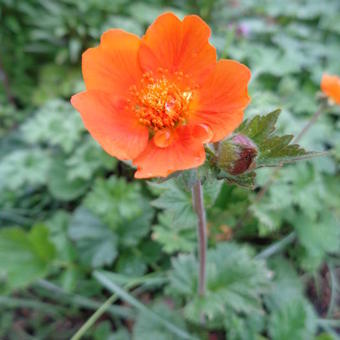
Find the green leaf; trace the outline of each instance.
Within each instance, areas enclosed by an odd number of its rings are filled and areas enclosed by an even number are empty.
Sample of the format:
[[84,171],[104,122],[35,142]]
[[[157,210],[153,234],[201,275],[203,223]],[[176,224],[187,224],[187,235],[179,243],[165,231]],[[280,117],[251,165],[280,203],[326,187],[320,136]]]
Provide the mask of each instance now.
[[64,201],[70,201],[75,199],[85,193],[88,187],[89,183],[81,178],[71,179],[68,177],[67,168],[63,159],[61,158],[56,158],[53,162],[50,170],[48,176],[48,188],[51,193],[56,199]]
[[338,337],[337,334],[334,334],[334,336],[330,335],[332,334],[323,333],[319,335],[314,339],[317,340],[337,340]]
[[19,288],[23,288],[36,280],[45,276],[51,268],[51,264],[55,257],[55,249],[49,238],[48,229],[43,225],[36,225],[28,232],[18,228],[5,228],[0,231],[0,286],[4,286],[0,289],[7,291]]
[[221,190],[223,183],[222,181],[216,180],[216,178],[214,178],[208,177],[203,183],[203,188],[204,204],[207,209],[214,206],[216,200]]
[[94,140],[91,136],[87,136],[85,140],[76,149],[66,161],[67,171],[67,176],[69,180],[81,179],[86,180],[90,180],[96,172],[100,169],[110,170],[113,171],[117,163],[117,160],[106,153],[103,150]]
[[141,276],[146,273],[147,267],[146,263],[145,261],[141,255],[137,254],[130,250],[129,251],[122,253],[120,252],[115,268],[118,273],[129,276]]
[[292,73],[300,71],[300,65],[295,62],[295,60],[292,60],[291,55],[286,53],[282,53],[278,48],[272,48],[261,44],[245,46],[251,58],[251,65],[255,65],[253,68],[257,75],[262,74],[269,74],[280,77],[281,76]]
[[[136,322],[133,329],[133,339],[138,340],[148,340],[152,339],[163,340],[174,340],[174,334],[167,329],[163,324],[151,317],[147,314],[140,312],[137,317]],[[170,322],[181,330],[186,331],[186,326],[183,318],[179,312],[171,309],[167,304],[158,302],[149,309],[154,313],[158,315],[162,318]]]
[[[326,209],[336,209],[337,196],[337,186],[332,182],[332,187],[328,186],[327,178],[318,172],[312,164],[308,163],[299,163],[293,166],[289,166],[279,172],[279,176],[270,187],[266,196],[261,200],[252,205],[250,209],[260,222],[259,227],[261,235],[266,235],[280,228],[281,224],[288,220],[293,224],[296,213],[296,207],[305,215],[315,222],[319,215]],[[257,171],[259,176],[265,169]],[[267,178],[268,172],[263,174]]]
[[225,179],[228,183],[233,184],[235,184],[241,187],[249,189],[254,189],[255,185],[256,172],[252,171],[240,175],[234,176],[229,174],[225,172],[221,172],[218,174],[218,178],[221,179]]
[[212,249],[208,251],[207,262],[207,291],[205,296],[198,296],[197,289],[198,264],[193,255],[181,255],[172,262],[173,270],[170,275],[170,282],[169,291],[173,294],[184,297],[186,302],[184,311],[187,318],[192,321],[200,323],[202,313],[207,317],[210,324],[217,326],[222,324],[226,313],[231,313],[248,315],[252,313],[259,314],[263,313],[261,299],[261,295],[268,290],[270,274],[262,261],[252,259],[249,249],[237,245],[232,243],[226,244],[219,244],[216,249]]
[[[223,142],[219,152],[217,166],[221,168],[219,173],[217,174],[217,178],[224,179],[231,183],[247,188],[254,188],[256,174],[253,169],[267,166],[280,166],[286,163],[307,159],[325,154],[323,153],[307,152],[296,144],[290,144],[293,138],[293,135],[288,135],[278,136],[275,125],[281,110],[277,110],[263,116],[256,116],[243,122],[237,130],[235,135]],[[240,171],[238,176],[229,169]]]
[[270,260],[270,267],[274,272],[272,288],[269,293],[265,298],[266,306],[272,311],[280,309],[284,304],[289,303],[290,300],[298,300],[303,298],[303,290],[304,288],[302,283],[292,264],[286,260],[280,257]]
[[41,107],[37,113],[24,124],[21,127],[23,135],[26,141],[30,143],[42,143],[54,146],[59,146],[66,152],[70,152],[75,147],[77,142],[79,142],[81,135],[85,129],[81,120],[80,116],[72,107],[69,102],[58,100],[51,100]]
[[92,333],[93,339],[93,340],[97,340],[110,339],[111,329],[111,325],[110,321],[103,321],[101,322],[96,324],[96,326]]
[[46,222],[46,226],[48,227],[50,235],[50,240],[54,245],[56,249],[57,253],[59,259],[65,262],[71,262],[74,258],[74,248],[67,234],[70,219],[70,215],[61,209],[60,211],[58,211]]
[[81,206],[75,212],[69,226],[69,236],[75,243],[78,250],[79,256],[82,262],[93,267],[99,267],[112,264],[117,255],[117,238],[115,234],[95,216],[90,212]]
[[244,121],[241,126],[237,129],[237,133],[242,134],[250,138],[256,145],[258,149],[258,156],[256,159],[256,167],[271,166],[277,166],[294,161],[313,157],[316,154],[306,151],[297,144],[290,144],[293,138],[292,135],[277,136],[275,125],[280,114],[280,110],[276,110],[263,116],[258,115],[251,119]]
[[[170,179],[162,183],[158,183],[152,182],[148,184],[155,194],[159,194],[158,198],[152,201],[152,205],[158,208],[166,210],[165,213],[158,215],[158,222],[153,228],[153,232],[152,237],[162,245],[165,252],[172,253],[178,251],[191,252],[196,246],[196,232],[197,218],[193,208],[192,199],[191,186],[196,179],[196,175],[192,178],[192,172],[182,174],[176,178]],[[223,182],[219,181],[214,178],[207,178],[203,184],[203,191],[205,207],[208,209],[213,206],[220,192]]]
[[151,220],[153,216],[153,210],[145,196],[142,195],[141,190],[140,183],[136,182],[127,183],[123,178],[118,178],[112,176],[108,179],[97,179],[92,190],[86,197],[83,204],[92,212],[99,216],[104,223],[108,225],[110,229],[116,233],[118,237],[120,245],[128,247],[134,246],[149,232],[151,225]]
[[175,224],[188,226],[189,225],[196,226],[196,216],[193,209],[192,203],[191,190],[183,190],[183,186],[181,186],[175,179],[171,179],[167,181],[162,183],[149,183],[153,190],[158,189],[161,195],[156,199],[152,201],[152,205],[157,208],[166,210],[172,215],[173,223]]
[[316,328],[315,316],[312,308],[306,300],[302,299],[290,299],[289,302],[285,303],[280,309],[273,312],[270,317],[269,324],[269,333],[273,340],[300,339],[313,339]]
[[260,334],[263,330],[265,325],[265,320],[264,315],[258,314],[251,314],[245,317],[242,317],[235,314],[232,314],[225,318],[224,325],[227,335],[227,339],[234,340],[261,340],[262,338]]
[[[281,223],[283,220],[283,213],[279,209],[279,207],[275,208],[276,206],[273,201],[263,200],[258,203],[254,204],[250,207],[250,210],[255,217],[257,218],[259,223],[258,226],[259,236],[265,236],[272,233],[280,228]],[[284,191],[282,191],[282,195],[284,195]]]
[[20,149],[14,151],[1,159],[0,168],[0,188],[7,188],[11,190],[16,190],[26,185],[36,186],[40,186],[46,183],[50,164],[50,160],[48,154],[44,150],[38,149]]
[[79,276],[79,268],[76,263],[76,250],[68,234],[68,230],[70,219],[70,215],[64,211],[60,210],[55,213],[46,223],[50,233],[50,240],[54,245],[56,249],[56,259],[64,264],[66,268],[63,272],[60,277],[60,284],[64,290],[68,292],[72,292],[76,289]]
[[270,262],[275,274],[271,290],[266,299],[266,305],[270,311],[269,328],[269,332],[273,340],[296,339],[312,339],[316,328],[316,320],[314,312],[310,304],[304,296],[304,288],[302,283],[291,263],[281,258],[278,258]]
[[130,333],[125,329],[123,328],[116,331],[106,340],[130,340],[131,338]]
[[335,253],[339,251],[340,245],[340,233],[339,222],[332,213],[328,212],[322,214],[317,220],[313,221],[307,216],[300,213],[295,215],[291,222],[295,228],[297,233],[298,239],[305,251],[302,255],[302,265],[308,270],[316,270],[321,265],[327,254]]
[[33,96],[32,100],[34,104],[39,105],[44,104],[48,100],[58,97],[69,97],[76,92],[76,85],[79,80],[80,76],[80,72],[79,68],[71,68],[64,65],[58,65],[54,63],[48,63],[50,64],[45,64],[39,67],[39,85],[34,89]]
[[196,248],[196,244],[197,240],[196,230],[193,225],[187,225],[175,223],[174,224],[172,214],[168,213],[158,214],[158,224],[153,227],[152,239],[160,243],[162,247],[165,252],[170,254],[178,251],[187,252],[192,252]]
[[251,119],[244,120],[237,130],[237,133],[241,133],[245,135],[255,142],[260,142],[271,134],[275,131],[275,125],[281,111],[282,110],[278,109],[267,114],[262,116],[258,115]]

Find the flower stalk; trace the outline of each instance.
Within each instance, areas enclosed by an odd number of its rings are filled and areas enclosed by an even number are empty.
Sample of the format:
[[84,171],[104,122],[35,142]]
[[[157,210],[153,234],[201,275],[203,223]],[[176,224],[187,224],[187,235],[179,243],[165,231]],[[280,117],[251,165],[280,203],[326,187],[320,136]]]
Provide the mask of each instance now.
[[204,205],[203,194],[203,189],[201,183],[198,178],[192,188],[192,195],[194,208],[198,218],[198,240],[199,244],[198,246],[199,268],[199,279],[198,292],[200,296],[204,296],[206,291],[206,264],[207,242],[207,234],[206,217]]

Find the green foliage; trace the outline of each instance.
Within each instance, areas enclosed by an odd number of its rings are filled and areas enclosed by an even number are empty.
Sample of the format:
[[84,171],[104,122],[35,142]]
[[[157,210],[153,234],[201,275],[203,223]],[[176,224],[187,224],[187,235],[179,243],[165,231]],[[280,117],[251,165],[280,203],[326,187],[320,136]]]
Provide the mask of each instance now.
[[195,249],[196,245],[197,238],[195,229],[192,224],[187,225],[179,224],[173,224],[173,215],[169,213],[158,214],[158,224],[153,227],[153,231],[152,238],[158,242],[163,245],[163,250],[168,253],[173,253],[178,251],[187,252],[191,252]]
[[[109,273],[101,271],[94,272],[94,276],[101,284],[112,292],[116,294],[116,296],[120,298],[132,306],[141,313],[155,324],[158,329],[161,328],[174,336],[184,339],[190,339],[195,340],[196,338],[188,333],[177,325],[180,321],[174,317],[174,323],[164,318],[159,314],[157,314],[152,310],[147,307],[139,301],[132,295],[124,289],[120,287],[120,285],[116,283],[117,279],[116,275]],[[151,281],[157,280],[157,277],[151,277],[145,276],[138,279],[127,280],[131,282],[126,284],[128,286],[133,286],[140,283],[144,283],[146,284]],[[170,314],[166,312],[166,314]]]
[[74,258],[74,250],[72,244],[67,236],[68,227],[70,220],[70,216],[65,211],[61,210],[55,213],[49,220],[46,225],[49,230],[49,237],[50,241],[54,244],[58,258],[59,259],[66,262],[71,262]]
[[303,285],[293,267],[285,260],[278,259],[271,264],[276,274],[274,278],[273,287],[265,302],[272,313],[269,319],[269,332],[272,338],[280,340],[290,338],[313,339],[313,335],[316,329],[316,320],[314,312],[311,306],[303,294]]
[[[158,223],[153,226],[153,231],[152,238],[161,244],[165,252],[170,253],[174,253],[178,251],[189,252],[194,251],[197,240],[196,226],[197,220],[196,215],[193,209],[192,200],[191,189],[194,179],[190,173],[184,174],[170,180],[160,183],[150,182],[149,186],[154,193],[160,196],[152,201],[152,205],[157,208],[166,210],[166,212],[158,215]],[[203,182],[204,201],[206,209],[212,208],[219,195],[223,182],[208,178]]]
[[237,130],[237,132],[248,136],[256,145],[258,149],[259,155],[256,161],[256,167],[267,166],[275,166],[296,160],[301,159],[305,156],[310,155],[305,150],[301,148],[296,144],[290,144],[293,138],[293,135],[276,136],[275,126],[281,110],[277,110],[263,116],[257,116],[250,120],[245,120]]
[[[118,288],[119,298],[84,336],[90,339],[166,339],[195,337],[199,339],[224,338],[237,340],[292,339],[338,339],[334,329],[339,309],[335,302],[338,283],[339,237],[338,217],[340,212],[339,171],[339,106],[328,106],[299,141],[301,147],[294,146],[291,135],[297,136],[320,107],[320,79],[324,72],[340,74],[339,0],[295,0],[189,1],[145,0],[134,2],[127,0],[108,1],[96,0],[1,0],[0,10],[0,290],[11,295],[0,297],[0,339],[27,339],[69,338],[108,297],[104,281],[97,280],[95,269],[105,267],[107,279],[125,288],[124,292]],[[198,169],[198,176],[203,182],[209,237],[208,294],[206,298],[197,298],[196,219],[192,206],[191,189],[197,175],[195,170],[177,174],[164,183],[132,180],[132,170],[105,153],[85,130],[79,114],[68,103],[72,94],[84,90],[80,64],[82,51],[98,44],[102,32],[114,26],[141,36],[158,14],[170,10],[182,17],[191,12],[206,18],[212,32],[211,41],[216,47],[219,57],[239,60],[250,68],[253,76],[249,86],[251,101],[239,133],[247,135],[258,144],[256,179],[253,164],[245,173],[236,176],[219,172],[220,181],[215,181],[216,170],[204,165]],[[313,156],[303,150],[329,150],[329,156],[285,166],[273,176],[271,170],[263,168]],[[260,112],[269,112],[279,107],[283,109],[277,122],[277,113],[255,117]],[[271,246],[286,239],[286,235],[296,235],[280,249]],[[273,178],[268,190],[260,200],[256,194]],[[201,325],[201,309],[206,316],[206,325]],[[257,252],[261,253],[262,261],[253,258]]]
[[232,243],[227,244],[220,244],[214,249],[208,251],[207,266],[207,294],[203,297],[197,295],[197,279],[198,263],[192,255],[180,255],[177,259],[173,260],[173,270],[170,276],[170,290],[172,294],[183,296],[186,301],[184,312],[187,318],[199,324],[202,314],[204,314],[212,324],[221,326],[225,314],[259,314],[263,313],[262,307],[261,296],[269,287],[270,272],[266,268],[263,262],[252,259],[249,250]]
[[326,256],[328,254],[336,253],[339,249],[340,245],[340,233],[339,222],[332,214],[327,212],[322,214],[318,219],[314,220],[303,214],[299,214],[298,216],[294,216],[292,223],[296,230],[300,242],[304,250],[301,256],[302,265],[308,270],[314,270],[319,267]]
[[79,145],[66,161],[66,165],[68,169],[68,177],[70,180],[81,179],[86,180],[90,180],[92,177],[99,169],[114,170],[117,163],[116,159],[106,154],[94,140],[88,136],[87,136],[80,146]]
[[166,209],[171,214],[172,220],[174,224],[195,225],[196,221],[196,217],[192,205],[191,190],[183,190],[183,186],[182,186],[174,179],[172,179],[159,184],[151,183],[150,185],[153,190],[157,190],[159,197],[152,201],[152,205],[157,208],[162,209]]
[[[266,235],[278,229],[280,225],[287,221],[295,228],[298,234],[298,239],[302,246],[302,251],[299,251],[299,258],[303,267],[309,270],[316,270],[320,265],[327,253],[333,253],[338,251],[340,243],[338,222],[336,216],[332,211],[336,211],[334,204],[336,204],[336,198],[331,199],[331,190],[329,189],[327,177],[322,177],[309,165],[301,163],[297,165],[287,168],[281,175],[276,184],[269,189],[269,195],[260,202],[252,206],[251,210],[260,221],[259,230],[262,235]],[[326,200],[329,200],[327,211],[324,212]],[[333,189],[338,192],[336,185]]]
[[228,183],[235,184],[241,187],[249,189],[254,189],[255,185],[256,172],[252,171],[251,172],[239,175],[236,176],[224,173],[219,175],[218,178],[221,179],[225,179]]
[[41,105],[50,100],[52,100],[57,97],[67,97],[78,90],[77,85],[78,85],[80,76],[78,68],[71,69],[68,67],[51,63],[43,66],[39,71],[39,84],[41,85],[34,89],[33,98],[33,102],[37,105]]
[[25,287],[36,280],[45,276],[51,269],[51,265],[55,255],[55,249],[48,237],[48,229],[43,225],[35,225],[29,233],[19,228],[5,228],[0,231],[0,259],[1,267],[0,271],[1,283],[1,291],[10,291],[16,289]]
[[88,182],[80,178],[71,179],[68,174],[67,169],[62,158],[56,158],[52,163],[52,165],[48,175],[48,188],[51,194],[57,199],[64,201],[69,201],[75,199],[85,193],[88,186]]
[[306,301],[302,300],[290,300],[290,302],[285,304],[280,310],[274,312],[271,316],[269,323],[269,332],[273,340],[283,340],[292,338],[301,339],[313,339],[313,335],[315,331],[315,327],[316,325],[313,319],[314,315],[313,311],[310,306]]
[[257,314],[251,314],[246,317],[239,316],[235,314],[232,314],[226,318],[225,317],[224,326],[227,333],[228,339],[235,340],[259,340],[264,338],[261,335],[265,325],[263,315]]
[[60,284],[63,289],[68,292],[72,292],[76,289],[77,285],[77,279],[78,281],[80,272],[78,267],[77,269],[77,257],[76,250],[72,241],[68,234],[69,227],[70,221],[70,215],[64,211],[60,210],[55,213],[46,223],[46,225],[49,231],[49,240],[54,246],[56,250],[56,262],[62,264],[66,267],[62,274],[60,276],[58,284]]
[[117,255],[117,238],[115,234],[95,216],[84,208],[80,207],[75,213],[70,224],[69,233],[70,238],[75,242],[81,260],[85,265],[89,264],[93,267],[98,267],[111,264]]
[[[141,312],[138,316],[136,322],[133,333],[133,339],[138,340],[147,340],[151,339],[168,340],[172,340],[174,336],[166,327],[153,318]],[[164,303],[158,302],[150,309],[155,313],[163,318],[167,320],[181,329],[186,331],[186,326],[184,321],[181,315],[176,311],[172,310]]]
[[43,150],[39,149],[19,149],[11,153],[1,159],[0,168],[0,188],[4,189],[5,188],[12,190],[17,190],[25,186],[36,186],[43,185],[46,181],[50,164],[50,160],[47,153]]
[[[256,174],[253,170],[257,168],[281,166],[285,164],[314,157],[318,155],[318,153],[306,151],[297,144],[290,144],[293,139],[294,135],[288,135],[278,136],[275,125],[280,113],[280,109],[262,116],[257,115],[251,119],[245,120],[232,137],[222,142],[218,150],[216,167],[221,170],[217,177],[222,179],[226,179],[229,183],[237,184],[243,187],[254,188]],[[211,162],[214,163],[214,158]]]
[[140,184],[136,182],[128,184],[125,180],[111,176],[108,180],[98,179],[94,185],[93,190],[85,197],[84,204],[87,208],[101,218],[104,223],[113,231],[119,235],[120,245],[128,247],[135,246],[148,232],[150,227],[150,223],[153,216],[153,211],[146,198],[142,196]]
[[70,104],[64,101],[58,100],[53,100],[48,102],[40,109],[38,111],[35,116],[28,120],[22,127],[22,132],[26,141],[30,143],[41,143],[61,147],[66,152],[70,152],[79,141],[81,135],[84,130],[84,127],[80,117],[74,110]]

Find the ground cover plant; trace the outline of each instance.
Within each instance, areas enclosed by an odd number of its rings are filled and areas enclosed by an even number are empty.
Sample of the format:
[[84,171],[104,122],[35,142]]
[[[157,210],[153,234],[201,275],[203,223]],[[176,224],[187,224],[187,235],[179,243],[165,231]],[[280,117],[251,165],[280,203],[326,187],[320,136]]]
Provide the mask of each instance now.
[[[339,290],[340,232],[339,223],[339,100],[336,80],[325,74],[340,75],[340,4],[337,0],[319,1],[221,1],[133,1],[121,0],[110,2],[95,0],[27,1],[5,0],[0,3],[0,123],[0,339],[271,339],[337,339],[340,326]],[[195,13],[207,22],[213,32],[209,42],[216,47],[218,59],[234,59],[247,66],[252,74],[248,87],[251,103],[243,101],[240,109],[247,107],[242,125],[236,124],[227,138],[206,139],[211,133],[203,127],[191,133],[202,141],[217,142],[202,149],[206,156],[205,164],[195,158],[180,174],[175,169],[150,167],[144,159],[134,162],[139,167],[136,177],[154,177],[170,175],[167,179],[137,180],[129,158],[112,152],[120,161],[106,153],[86,130],[80,115],[71,105],[70,97],[85,90],[81,72],[81,55],[88,48],[98,46],[102,33],[114,27],[142,36],[149,25],[163,12],[171,12],[181,18]],[[201,202],[205,208],[208,247],[203,270],[197,231]],[[167,146],[169,134],[151,133],[163,146]]]

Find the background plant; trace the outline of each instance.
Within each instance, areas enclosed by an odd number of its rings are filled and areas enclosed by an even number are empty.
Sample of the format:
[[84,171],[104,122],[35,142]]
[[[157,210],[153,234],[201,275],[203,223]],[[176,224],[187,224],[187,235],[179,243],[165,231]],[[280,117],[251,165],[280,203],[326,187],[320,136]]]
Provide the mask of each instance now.
[[[0,301],[1,307],[0,338],[69,339],[96,310],[104,313],[83,335],[90,339],[171,339],[175,337],[246,339],[336,339],[339,325],[338,283],[339,279],[339,207],[338,148],[339,107],[327,107],[299,142],[305,149],[318,151],[333,150],[328,156],[288,166],[276,173],[268,186],[273,169],[258,169],[253,191],[231,184],[233,177],[217,182],[206,180],[203,187],[209,233],[208,261],[211,269],[207,273],[207,299],[197,298],[196,220],[191,201],[190,178],[182,176],[163,183],[151,182],[131,182],[132,172],[128,165],[117,162],[105,154],[86,134],[79,117],[69,104],[70,95],[81,89],[79,62],[82,50],[97,43],[102,30],[115,26],[140,34],[161,11],[169,9],[180,15],[193,12],[202,15],[212,27],[214,44],[220,57],[239,59],[252,69],[253,76],[250,88],[252,103],[246,113],[247,118],[282,108],[278,122],[279,134],[298,134],[317,110],[320,103],[317,96],[323,71],[339,74],[340,34],[338,1],[195,1],[114,1],[26,1],[6,0],[1,2],[0,93]],[[204,326],[200,325],[199,312],[203,307],[209,318]],[[100,309],[112,293],[111,300]]]

